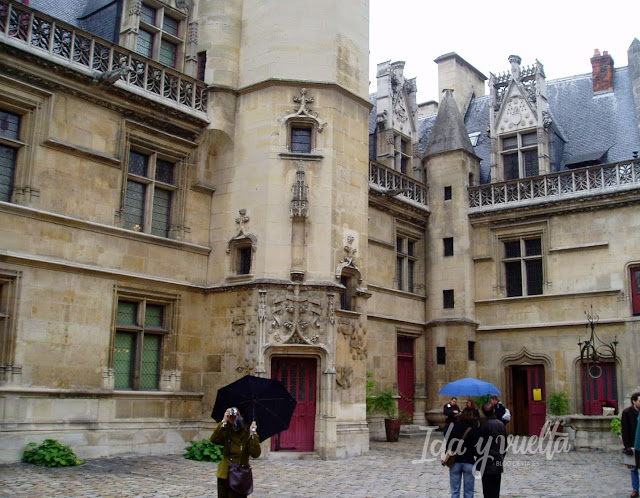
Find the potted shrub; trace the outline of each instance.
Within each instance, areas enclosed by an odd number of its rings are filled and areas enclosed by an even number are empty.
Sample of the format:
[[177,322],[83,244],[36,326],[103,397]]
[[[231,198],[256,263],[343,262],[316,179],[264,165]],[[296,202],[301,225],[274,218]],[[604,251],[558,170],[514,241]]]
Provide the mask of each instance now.
[[550,414],[557,417],[569,414],[569,398],[566,392],[560,391],[553,391],[547,396],[546,405],[548,410]]
[[551,427],[554,423],[558,423],[558,428],[556,432],[556,437],[559,437],[564,431],[564,425],[565,421],[563,417],[569,414],[569,398],[567,393],[563,391],[553,391],[547,396],[546,403],[547,409],[549,416],[547,417]]
[[[391,391],[383,391],[373,394],[373,390],[375,386],[375,382],[367,379],[366,390],[366,409],[368,414],[381,414],[384,416],[385,430],[387,441],[392,442],[398,441],[401,422],[399,417],[395,398]],[[368,372],[366,377],[370,378],[371,376]]]

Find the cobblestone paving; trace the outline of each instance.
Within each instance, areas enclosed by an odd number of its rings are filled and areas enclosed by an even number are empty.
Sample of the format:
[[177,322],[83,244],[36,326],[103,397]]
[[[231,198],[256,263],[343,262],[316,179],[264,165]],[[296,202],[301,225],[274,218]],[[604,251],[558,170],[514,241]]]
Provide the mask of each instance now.
[[[437,460],[429,462],[421,461],[424,439],[402,439],[399,443],[372,442],[368,455],[333,461],[325,461],[314,458],[291,460],[273,458],[253,461],[255,488],[253,497],[324,497],[374,498],[383,497],[448,497],[448,472]],[[44,468],[22,463],[0,465],[0,496],[131,497],[216,497],[215,464],[189,461],[178,455],[159,457],[144,457],[128,455],[92,460],[81,466],[70,468]],[[501,497],[628,497],[631,491],[629,471],[621,463],[621,455],[617,452],[573,452],[555,454],[548,461],[543,454],[509,454],[505,462]],[[476,480],[475,496],[482,497],[481,481]]]

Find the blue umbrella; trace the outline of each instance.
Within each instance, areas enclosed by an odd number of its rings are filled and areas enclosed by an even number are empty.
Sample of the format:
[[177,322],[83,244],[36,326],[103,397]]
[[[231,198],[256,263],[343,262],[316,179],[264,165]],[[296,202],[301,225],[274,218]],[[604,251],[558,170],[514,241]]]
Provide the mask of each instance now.
[[258,431],[260,442],[276,434],[289,428],[290,421],[297,404],[296,400],[292,396],[281,381],[247,375],[242,378],[218,390],[213,410],[211,416],[215,421],[221,421],[227,408],[236,407],[241,411],[247,425],[255,420],[258,426]]
[[495,394],[500,394],[500,392],[493,384],[477,379],[471,377],[467,377],[447,384],[442,388],[438,394],[442,395],[461,396],[479,396]]

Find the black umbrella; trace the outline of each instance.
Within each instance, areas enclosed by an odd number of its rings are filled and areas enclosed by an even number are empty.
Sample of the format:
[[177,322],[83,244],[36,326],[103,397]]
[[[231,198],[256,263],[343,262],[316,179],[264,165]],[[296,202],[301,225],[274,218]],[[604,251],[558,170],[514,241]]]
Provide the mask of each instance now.
[[227,408],[236,407],[241,411],[247,425],[255,420],[258,427],[259,438],[261,442],[276,434],[289,428],[289,424],[297,403],[281,381],[247,375],[242,378],[218,390],[217,396],[211,416],[215,421],[221,421]]

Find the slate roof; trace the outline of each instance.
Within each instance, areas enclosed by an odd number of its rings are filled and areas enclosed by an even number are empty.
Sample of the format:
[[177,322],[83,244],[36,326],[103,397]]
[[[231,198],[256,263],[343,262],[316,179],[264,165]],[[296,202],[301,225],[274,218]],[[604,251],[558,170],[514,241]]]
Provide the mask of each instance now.
[[46,14],[74,26],[85,30],[113,42],[117,42],[117,34],[119,25],[118,4],[123,0],[30,0],[29,6]]
[[81,16],[86,4],[86,0],[30,0],[29,6],[46,14],[78,27],[78,18]]
[[455,150],[465,150],[471,154],[475,153],[469,137],[469,133],[465,127],[461,114],[453,97],[452,91],[446,90],[438,111],[431,136],[426,149],[425,155],[433,155],[444,152]]
[[[602,162],[614,162],[632,159],[634,151],[640,151],[640,137],[629,68],[623,67],[614,69],[614,91],[593,95],[591,73],[547,81],[547,89],[550,115],[553,121],[550,148],[552,171],[557,171],[602,157]],[[490,165],[489,111],[489,95],[472,99],[464,119],[468,134],[479,133],[478,141],[474,148],[476,154],[480,159],[480,183],[489,183]],[[436,114],[419,118],[419,150],[421,155],[425,154],[436,120]],[[376,110],[375,106],[372,112],[374,126]]]

